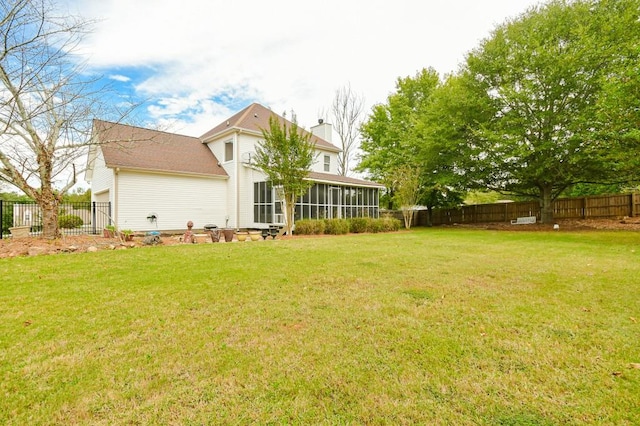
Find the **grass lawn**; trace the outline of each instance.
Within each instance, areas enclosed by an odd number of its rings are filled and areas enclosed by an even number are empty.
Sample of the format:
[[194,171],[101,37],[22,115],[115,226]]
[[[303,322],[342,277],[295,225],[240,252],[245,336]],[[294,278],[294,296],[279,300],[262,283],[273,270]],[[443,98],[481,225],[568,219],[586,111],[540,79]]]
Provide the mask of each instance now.
[[500,232],[454,229],[421,229],[400,233],[164,247],[0,260],[0,424],[390,424],[473,425],[640,424],[640,313],[640,232]]

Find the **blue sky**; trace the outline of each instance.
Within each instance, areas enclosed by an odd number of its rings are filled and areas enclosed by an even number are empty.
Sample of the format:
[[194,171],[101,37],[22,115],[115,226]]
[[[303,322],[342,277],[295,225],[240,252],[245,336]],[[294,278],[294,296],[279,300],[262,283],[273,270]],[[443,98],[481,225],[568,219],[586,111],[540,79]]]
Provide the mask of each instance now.
[[531,0],[402,0],[391,2],[386,0],[302,2],[293,0],[246,0],[242,2],[182,0],[65,0],[71,12],[97,21],[94,30],[86,39],[80,51],[92,72],[98,73],[111,82],[122,99],[145,101],[138,111],[140,122],[184,134],[199,136],[251,102],[259,102],[279,113],[294,109],[301,125],[308,128],[329,111],[336,89],[348,84],[365,98],[367,112],[374,104],[384,102],[394,87],[397,78],[413,75],[422,68],[432,66],[442,74],[455,71],[467,52],[475,47],[496,26],[539,2]]

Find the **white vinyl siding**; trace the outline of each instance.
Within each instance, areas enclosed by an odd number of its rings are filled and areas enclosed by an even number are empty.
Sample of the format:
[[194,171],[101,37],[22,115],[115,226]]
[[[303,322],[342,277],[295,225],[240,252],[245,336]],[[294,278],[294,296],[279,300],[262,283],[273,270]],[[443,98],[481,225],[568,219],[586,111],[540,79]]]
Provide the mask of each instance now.
[[[177,230],[186,229],[186,223],[190,220],[194,222],[194,229],[202,229],[205,224],[214,224],[220,227],[224,226],[225,218],[228,214],[226,209],[227,201],[227,183],[225,179],[132,172],[126,171],[120,171],[117,178],[118,204],[117,226],[138,231],[161,230]],[[146,218],[150,213],[157,214],[157,222],[151,222]]]
[[315,172],[334,174],[337,174],[337,153],[325,151],[317,150],[316,149],[314,162],[312,166],[311,170]]
[[109,194],[109,190],[112,188],[113,182],[113,170],[106,167],[103,155],[101,149],[98,149],[94,164],[93,177],[92,175],[91,188],[93,201],[114,201],[109,199],[104,199],[104,195],[99,199],[95,196],[102,193]]

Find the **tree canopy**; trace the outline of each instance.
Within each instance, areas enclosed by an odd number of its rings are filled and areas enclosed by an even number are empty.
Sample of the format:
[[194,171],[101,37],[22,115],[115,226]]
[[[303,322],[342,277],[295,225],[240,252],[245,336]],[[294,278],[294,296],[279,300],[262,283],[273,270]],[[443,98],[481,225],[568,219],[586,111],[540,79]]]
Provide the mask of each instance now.
[[[398,170],[420,170],[417,191],[420,196],[417,202],[430,208],[447,205],[452,202],[459,202],[459,196],[453,185],[449,156],[440,144],[444,140],[440,137],[434,137],[434,125],[439,121],[433,119],[434,110],[433,105],[442,90],[442,83],[438,74],[433,68],[422,70],[412,77],[399,78],[396,83],[396,92],[389,96],[386,103],[374,106],[371,114],[362,126],[361,160],[357,169],[367,172],[372,178],[384,184],[387,188],[388,198],[391,202],[399,200],[394,196],[400,183]],[[396,202],[389,207],[400,207]]]
[[[638,152],[637,140],[632,144],[627,138],[631,133],[628,107],[608,117],[604,106],[621,85],[612,83],[611,75],[623,75],[638,63],[631,65],[632,49],[621,49],[611,34],[612,29],[623,45],[629,42],[630,34],[638,44],[638,4],[637,0],[619,1],[600,1],[552,2],[547,5],[534,8],[518,19],[498,27],[491,36],[469,55],[459,78],[468,101],[464,107],[466,123],[465,140],[460,139],[474,164],[475,186],[537,197],[541,202],[543,223],[553,220],[552,201],[566,189],[578,183],[608,183],[632,179],[630,173],[636,160],[628,157],[630,152]],[[484,110],[485,114],[477,115],[472,108]],[[629,27],[629,33],[623,33],[623,27]]]
[[416,98],[398,82],[398,92],[389,97],[388,105],[377,105],[364,126],[363,158],[360,166],[382,182],[401,163],[416,160],[423,170],[426,183],[430,174],[438,175],[448,186],[505,192],[538,198],[541,202],[543,223],[553,220],[552,201],[560,194],[577,184],[624,184],[638,179],[640,152],[640,0],[557,0],[530,9],[522,15],[499,26],[475,49],[469,53],[464,64],[457,73],[432,86],[416,110],[397,107],[410,104]]

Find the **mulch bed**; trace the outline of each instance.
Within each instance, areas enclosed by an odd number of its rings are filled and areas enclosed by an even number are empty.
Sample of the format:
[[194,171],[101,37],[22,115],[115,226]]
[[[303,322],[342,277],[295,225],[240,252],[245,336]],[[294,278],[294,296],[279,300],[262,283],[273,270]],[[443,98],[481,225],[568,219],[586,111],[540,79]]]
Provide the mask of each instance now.
[[[101,236],[85,235],[78,236],[68,236],[55,240],[48,240],[34,237],[14,239],[10,238],[0,240],[0,258],[79,252],[127,249],[143,246],[141,237],[137,237],[131,242],[124,242],[116,238],[105,238]],[[622,219],[565,220],[558,221],[559,228],[558,232],[584,231],[595,230],[634,231],[640,232],[640,218],[626,218]],[[553,231],[553,224],[540,224],[512,225],[508,223],[483,223],[481,224],[459,224],[440,226],[444,228],[467,228],[502,231],[539,231],[544,232]],[[182,244],[178,235],[171,237],[162,237],[162,245],[169,245]],[[318,238],[323,236],[294,236],[290,238]],[[205,242],[200,238],[198,242]]]

